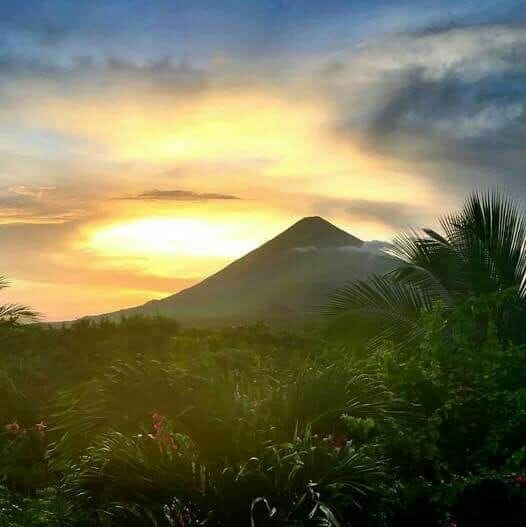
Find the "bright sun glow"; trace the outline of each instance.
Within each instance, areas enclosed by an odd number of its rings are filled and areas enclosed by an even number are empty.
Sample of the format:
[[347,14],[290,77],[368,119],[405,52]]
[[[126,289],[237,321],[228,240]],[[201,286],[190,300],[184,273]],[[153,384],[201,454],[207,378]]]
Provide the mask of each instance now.
[[230,257],[238,257],[251,250],[257,246],[257,241],[249,237],[240,229],[232,225],[216,224],[194,219],[166,218],[150,217],[106,226],[92,233],[89,243],[90,248],[107,254],[139,256],[172,255]]

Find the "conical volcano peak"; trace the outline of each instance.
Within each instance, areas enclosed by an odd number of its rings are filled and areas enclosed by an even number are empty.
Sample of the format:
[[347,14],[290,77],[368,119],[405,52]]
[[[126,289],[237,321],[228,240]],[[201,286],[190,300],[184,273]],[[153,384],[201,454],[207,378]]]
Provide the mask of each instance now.
[[306,216],[297,221],[295,225],[303,223],[319,223],[319,222],[327,224],[332,225],[332,224],[320,216]]
[[336,250],[343,247],[361,247],[363,242],[318,215],[300,219],[282,233],[194,286],[158,301],[152,301],[137,307],[110,314],[113,318],[139,314],[174,316],[186,325],[218,325],[243,324],[263,320],[268,322],[301,321],[309,319],[316,307],[323,304],[331,291],[354,279],[363,279],[371,273],[384,274],[389,268],[384,259],[370,254],[366,251]]
[[345,231],[337,227],[325,219],[319,216],[311,216],[302,218],[286,230],[263,246],[263,248],[278,250],[282,250],[307,247],[324,248],[348,246],[361,246],[363,242]]
[[307,216],[302,218],[292,225],[289,229],[300,228],[298,227],[305,228],[305,227],[312,228],[331,228],[336,227],[321,216]]

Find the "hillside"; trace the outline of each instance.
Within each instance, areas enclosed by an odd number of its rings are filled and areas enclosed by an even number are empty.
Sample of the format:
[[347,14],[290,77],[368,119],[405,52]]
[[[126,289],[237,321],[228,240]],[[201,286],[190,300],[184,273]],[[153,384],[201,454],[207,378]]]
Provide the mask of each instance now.
[[176,318],[186,325],[225,325],[254,322],[261,320],[271,323],[303,321],[313,316],[325,301],[330,291],[353,279],[362,278],[373,272],[386,270],[387,264],[386,259],[379,255],[377,244],[366,243],[319,217],[308,217],[302,219],[276,237],[194,286],[163,299],[149,302],[143,305],[108,314],[111,318],[141,314],[159,314]]

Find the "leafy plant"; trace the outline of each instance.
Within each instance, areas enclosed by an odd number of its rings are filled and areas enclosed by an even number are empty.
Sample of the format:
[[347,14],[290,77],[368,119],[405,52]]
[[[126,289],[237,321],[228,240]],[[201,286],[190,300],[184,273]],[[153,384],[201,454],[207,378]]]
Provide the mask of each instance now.
[[496,190],[481,194],[473,192],[460,211],[443,216],[440,220],[442,234],[429,228],[400,235],[396,237],[387,253],[392,259],[395,269],[385,276],[373,276],[370,280],[356,282],[335,292],[328,306],[328,312],[334,315],[351,314],[375,320],[373,330],[375,338],[371,343],[377,345],[386,340],[410,344],[412,339],[423,332],[420,320],[421,312],[429,312],[437,302],[447,310],[470,296],[512,291],[505,309],[501,315],[509,333],[517,333],[517,317],[524,317],[524,304],[526,293],[526,214],[517,204]]

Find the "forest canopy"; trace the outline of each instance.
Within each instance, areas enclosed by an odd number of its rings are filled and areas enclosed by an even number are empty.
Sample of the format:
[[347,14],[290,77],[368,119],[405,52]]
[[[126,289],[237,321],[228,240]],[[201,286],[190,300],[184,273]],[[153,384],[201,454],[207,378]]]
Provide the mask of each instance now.
[[28,307],[6,306],[0,310],[0,524],[12,527],[83,525],[174,526],[288,525],[293,526],[517,526],[526,524],[526,315],[526,218],[522,207],[498,191],[472,195],[461,210],[442,217],[440,231],[426,229],[398,236],[389,251],[395,270],[350,284],[332,295],[316,323],[300,329],[275,329],[263,323],[241,327],[206,329],[182,328],[175,320],[158,317],[129,317],[120,321],[82,320],[61,327],[27,322],[35,315]]

